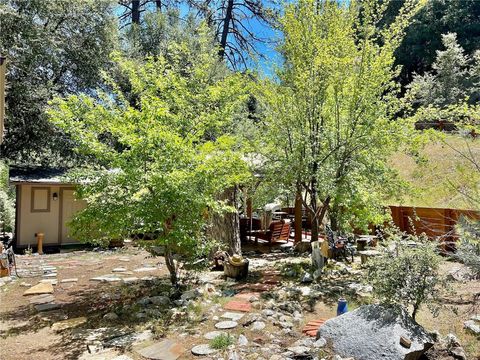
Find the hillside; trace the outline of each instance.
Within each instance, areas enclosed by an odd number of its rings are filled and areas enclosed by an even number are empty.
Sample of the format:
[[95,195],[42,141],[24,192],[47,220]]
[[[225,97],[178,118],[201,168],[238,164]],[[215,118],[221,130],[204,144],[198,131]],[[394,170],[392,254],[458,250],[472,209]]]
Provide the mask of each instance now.
[[467,140],[457,135],[447,135],[446,141],[451,147],[441,142],[427,144],[421,153],[426,161],[418,163],[412,158],[404,154],[398,154],[392,158],[392,164],[399,172],[402,178],[409,181],[413,188],[411,194],[400,203],[395,202],[390,205],[396,205],[470,209],[472,205],[457,191],[456,187],[460,186],[466,189],[478,188],[480,183],[480,174],[472,172],[472,167],[464,157],[452,148],[458,149],[467,154],[469,146],[474,157],[480,160],[480,139],[471,139]]

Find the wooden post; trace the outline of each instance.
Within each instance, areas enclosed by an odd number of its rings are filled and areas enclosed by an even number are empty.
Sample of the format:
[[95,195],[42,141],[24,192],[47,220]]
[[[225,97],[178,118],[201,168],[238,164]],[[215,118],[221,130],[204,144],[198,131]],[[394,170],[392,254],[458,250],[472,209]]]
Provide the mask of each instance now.
[[297,191],[295,199],[294,217],[295,235],[295,243],[298,243],[302,241],[302,195],[300,191]]
[[251,221],[253,213],[252,202],[252,198],[250,197],[248,197],[246,201],[246,208],[247,216],[250,220]]

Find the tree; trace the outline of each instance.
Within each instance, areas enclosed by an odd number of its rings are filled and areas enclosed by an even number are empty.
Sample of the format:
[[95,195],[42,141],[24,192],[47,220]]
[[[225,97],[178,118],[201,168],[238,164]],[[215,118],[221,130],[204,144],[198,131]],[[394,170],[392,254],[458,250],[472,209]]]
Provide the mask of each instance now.
[[367,281],[373,288],[374,294],[383,302],[402,305],[405,309],[412,308],[412,316],[414,320],[418,312],[422,305],[427,304],[434,313],[436,311],[433,307],[435,299],[438,299],[439,291],[439,286],[443,281],[439,274],[440,256],[435,253],[435,245],[426,240],[414,236],[412,240],[416,242],[417,248],[411,248],[406,245],[401,245],[401,238],[398,237],[391,240],[397,243],[397,254],[386,253],[374,259],[368,264]]
[[73,156],[71,140],[62,132],[47,121],[44,111],[48,101],[55,96],[87,91],[99,85],[100,72],[110,64],[109,55],[116,45],[116,26],[112,13],[112,2],[105,0],[98,1],[90,0],[69,1],[65,0],[50,1],[36,0],[7,0],[0,3],[0,54],[7,57],[6,132],[5,141],[1,149],[2,156],[19,162],[52,164],[69,160]]
[[15,211],[12,191],[8,187],[8,168],[4,163],[0,161],[0,233],[10,232],[13,228],[14,216]]
[[401,39],[402,31],[416,8],[412,5],[404,8],[400,17],[387,29],[379,30],[377,25],[383,8],[374,1],[363,3],[361,17],[356,2],[342,3],[326,1],[301,0],[286,7],[281,23],[284,39],[280,49],[285,62],[278,73],[278,82],[265,81],[263,85],[264,128],[260,148],[267,159],[271,179],[282,183],[293,192],[305,193],[303,202],[312,219],[312,242],[318,239],[319,226],[328,209],[335,225],[367,227],[369,222],[378,223],[384,220],[382,201],[386,196],[399,194],[401,189],[396,173],[388,164],[389,155],[400,148],[413,127],[405,121],[391,121],[398,105],[396,98],[398,89],[394,81],[398,71],[394,66],[394,52]]
[[162,56],[150,57],[146,61],[117,59],[119,69],[128,80],[135,101],[127,100],[115,82],[110,81],[111,92],[98,91],[98,99],[83,95],[54,100],[50,114],[52,121],[66,131],[76,141],[78,152],[94,157],[100,165],[73,176],[80,185],[77,195],[87,201],[87,207],[74,218],[71,228],[76,237],[85,241],[105,241],[137,234],[148,234],[154,240],[146,243],[149,248],[160,245],[165,246],[165,259],[173,285],[178,281],[176,256],[186,259],[197,256],[208,249],[209,240],[204,237],[209,215],[231,209],[216,198],[218,194],[248,178],[248,171],[240,155],[233,131],[234,121],[242,118],[246,99],[244,83],[240,75],[229,73],[218,59],[216,47],[212,45],[211,38],[204,26],[197,30],[197,46],[193,48],[186,43],[173,44],[170,50],[171,62]]
[[[459,44],[470,57],[477,50],[480,39],[480,2],[473,0],[429,0],[412,19],[408,25],[404,38],[395,53],[396,64],[402,66],[401,73],[399,79],[403,87],[411,82],[414,74],[422,74],[431,70],[436,56],[436,52],[442,48],[442,34],[451,33],[456,33]],[[390,2],[383,20],[388,24],[394,19],[405,2],[404,0]]]
[[445,49],[437,51],[437,56],[432,66],[434,72],[427,72],[422,75],[414,75],[412,83],[407,86],[408,90],[408,97],[412,97],[414,104],[426,106],[431,105],[441,107],[456,104],[463,101],[471,95],[475,95],[478,90],[475,84],[479,81],[477,70],[480,65],[472,60],[464,51],[457,41],[457,37],[455,33],[442,34],[442,42]]

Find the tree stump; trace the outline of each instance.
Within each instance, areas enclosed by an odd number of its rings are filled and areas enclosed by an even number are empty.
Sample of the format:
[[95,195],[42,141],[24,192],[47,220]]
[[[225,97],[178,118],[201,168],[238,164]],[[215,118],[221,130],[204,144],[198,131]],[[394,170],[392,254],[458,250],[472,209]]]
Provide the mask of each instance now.
[[248,271],[249,261],[245,259],[242,264],[236,265],[232,265],[229,261],[225,261],[224,266],[224,272],[225,276],[236,279],[236,280],[245,279],[248,275]]

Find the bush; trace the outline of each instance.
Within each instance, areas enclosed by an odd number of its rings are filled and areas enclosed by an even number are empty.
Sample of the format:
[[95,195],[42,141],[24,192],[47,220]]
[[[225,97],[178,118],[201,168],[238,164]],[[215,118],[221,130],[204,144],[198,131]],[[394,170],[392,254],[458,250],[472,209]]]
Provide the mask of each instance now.
[[226,348],[234,343],[234,341],[233,337],[228,334],[221,334],[212,339],[210,346],[213,349],[226,349]]
[[10,195],[8,187],[8,174],[6,166],[0,162],[0,232],[8,232],[12,231],[15,211],[14,210],[14,202]]
[[393,304],[398,304],[407,309],[412,308],[412,317],[415,319],[417,312],[423,304],[427,303],[431,311],[435,314],[437,309],[432,302],[438,297],[439,285],[443,282],[438,271],[441,257],[436,253],[434,244],[430,243],[424,239],[417,237],[413,237],[418,246],[414,248],[404,245],[400,242],[400,238],[396,238],[397,247],[395,253],[388,252],[372,260],[368,265],[368,273],[367,280],[372,285],[374,293],[382,302]]
[[475,278],[480,278],[480,221],[465,219],[461,219],[458,227],[461,237],[461,241],[457,251],[456,258],[470,268]]

